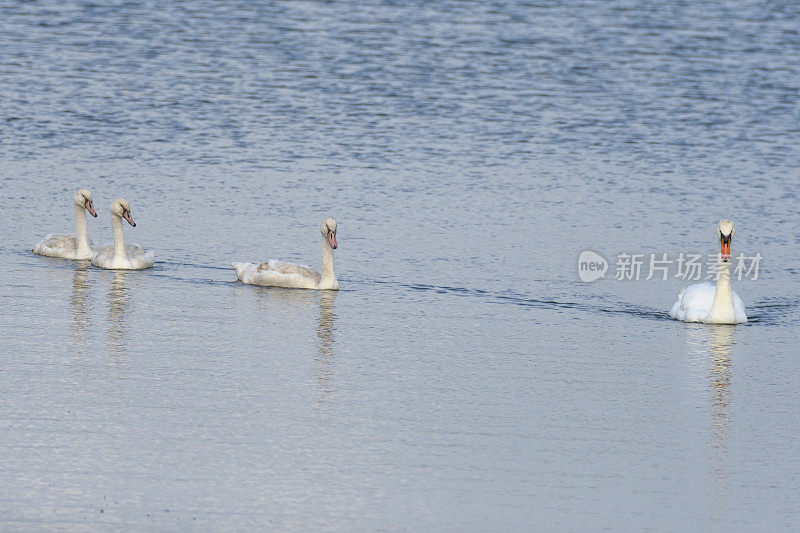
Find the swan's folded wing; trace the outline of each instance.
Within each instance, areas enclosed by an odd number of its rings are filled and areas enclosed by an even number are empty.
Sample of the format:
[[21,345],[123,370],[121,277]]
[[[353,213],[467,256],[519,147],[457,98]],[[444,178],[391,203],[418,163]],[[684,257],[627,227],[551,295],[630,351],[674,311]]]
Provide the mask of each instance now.
[[672,317],[687,322],[699,322],[704,320],[708,315],[712,306],[716,289],[715,285],[708,283],[702,283],[689,286],[680,294],[678,300],[673,306],[669,314]]
[[135,267],[141,269],[150,268],[154,266],[154,250],[147,250],[141,249],[142,253],[132,257],[129,253],[129,259]]
[[113,245],[104,245],[106,246],[99,247],[93,250],[94,252],[91,259],[91,264],[98,267],[107,265],[111,265],[110,264],[113,258],[114,253],[114,249]]
[[126,256],[131,269],[144,269],[152,267],[154,264],[154,250],[146,250],[138,244],[129,244],[125,246]]
[[76,239],[73,235],[67,234],[48,234],[41,241],[37,243],[33,250],[36,253],[42,255],[53,255],[66,253],[70,252],[74,253],[77,247]]
[[269,263],[269,269],[279,273],[288,275],[297,274],[303,277],[313,279],[318,283],[321,277],[318,271],[310,267],[303,265],[293,264],[270,260]]
[[244,281],[247,283],[264,286],[291,288],[298,288],[311,289],[316,287],[318,280],[301,274],[297,272],[287,273],[283,273],[272,269],[264,270],[251,269],[250,275],[246,275]]
[[294,288],[315,288],[319,281],[319,275],[312,269],[298,265],[293,265],[271,261],[258,264],[239,262],[232,262],[231,264],[236,272],[238,279],[244,283],[263,286]]
[[142,247],[137,244],[129,244],[125,246],[126,252],[129,258],[131,257],[144,256],[148,253],[153,253],[147,251]]

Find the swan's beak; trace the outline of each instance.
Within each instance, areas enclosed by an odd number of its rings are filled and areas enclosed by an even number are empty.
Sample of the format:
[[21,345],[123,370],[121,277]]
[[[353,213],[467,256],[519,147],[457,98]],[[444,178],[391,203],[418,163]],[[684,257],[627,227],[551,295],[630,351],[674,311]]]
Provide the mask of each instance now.
[[87,200],[85,203],[85,208],[92,216],[96,218],[98,216],[97,215],[93,207],[93,206],[92,202]]
[[332,249],[336,249],[337,248],[337,244],[335,232],[328,232],[328,237],[329,243]]
[[723,237],[720,239],[721,245],[721,257],[724,262],[728,262],[730,260],[731,236],[727,237]]
[[126,211],[123,212],[123,217],[131,226],[136,227],[136,224],[132,218],[130,212]]

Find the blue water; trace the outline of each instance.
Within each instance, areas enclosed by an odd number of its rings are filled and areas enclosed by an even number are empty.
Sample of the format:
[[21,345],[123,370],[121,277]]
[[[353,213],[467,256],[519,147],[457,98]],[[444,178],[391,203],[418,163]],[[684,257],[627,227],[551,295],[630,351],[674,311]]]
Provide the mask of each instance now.
[[[800,6],[795,2],[378,2],[198,2],[174,3],[6,2],[0,4],[0,300],[0,530],[33,530],[793,530],[800,522],[798,322],[800,315],[798,182],[800,178]],[[764,256],[758,279],[733,280],[752,321],[739,327],[687,325],[666,317],[683,279],[614,281],[617,253],[714,253],[714,227],[721,217],[736,221],[733,251]],[[108,207],[116,196],[129,199],[137,227],[126,227],[126,238],[156,251],[154,270],[116,273],[30,253],[45,233],[74,231],[71,197],[79,186],[91,189],[99,216],[88,224],[96,243],[111,241]],[[319,266],[319,222],[331,214],[339,223],[336,270],[342,290],[335,294],[261,288],[238,284],[228,261],[291,260]],[[577,258],[584,249],[598,251],[612,263],[607,278],[588,285],[577,280]]]

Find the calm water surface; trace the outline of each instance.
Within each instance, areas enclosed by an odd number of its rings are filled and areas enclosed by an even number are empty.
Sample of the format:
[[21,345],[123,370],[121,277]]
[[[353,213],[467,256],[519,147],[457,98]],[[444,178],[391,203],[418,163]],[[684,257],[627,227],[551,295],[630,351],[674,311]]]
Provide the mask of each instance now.
[[[790,530],[800,528],[800,375],[798,371],[800,118],[800,6],[795,2],[384,2],[195,2],[178,4],[5,1],[0,6],[0,304],[0,507],[3,530],[588,530]],[[714,252],[714,226],[721,217],[736,220],[734,253],[763,254],[759,279],[734,282],[753,320],[739,327],[688,325],[666,318],[682,280],[578,282],[577,256],[588,248],[613,259],[618,253]],[[129,199],[138,227],[125,229],[128,240],[155,249],[157,264],[147,272],[112,272],[30,253],[44,233],[74,231],[71,196],[81,185],[93,191],[99,217],[89,221],[90,236],[100,244],[111,240],[109,204],[117,196]],[[336,267],[342,290],[334,294],[251,287],[237,283],[228,261],[275,258],[319,264],[319,222],[329,214],[340,222]]]

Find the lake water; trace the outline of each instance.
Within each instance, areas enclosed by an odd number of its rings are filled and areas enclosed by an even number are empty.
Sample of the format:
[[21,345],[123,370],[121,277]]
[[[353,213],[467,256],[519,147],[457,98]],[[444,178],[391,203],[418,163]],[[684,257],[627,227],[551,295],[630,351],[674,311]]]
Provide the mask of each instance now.
[[[34,530],[790,530],[800,528],[800,372],[797,365],[800,312],[798,184],[800,180],[800,6],[795,2],[619,2],[570,2],[188,2],[2,2],[0,22],[0,303],[0,530]],[[736,327],[683,324],[666,316],[684,279],[614,280],[617,254],[714,253],[714,227],[721,217],[736,221],[733,253],[762,254],[758,279],[733,280],[752,320]],[[79,186],[92,190],[99,217],[89,220],[89,234],[97,244],[111,241],[109,205],[117,196],[129,199],[137,226],[124,228],[128,239],[156,251],[155,269],[118,273],[30,253],[45,233],[75,231],[71,197]],[[319,266],[320,221],[329,214],[338,220],[338,294],[262,288],[238,284],[229,261],[291,260]],[[577,258],[586,249],[609,260],[607,278],[590,284],[578,281]]]

